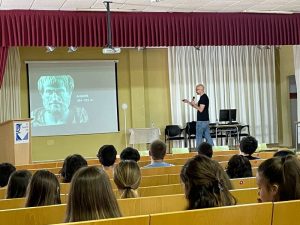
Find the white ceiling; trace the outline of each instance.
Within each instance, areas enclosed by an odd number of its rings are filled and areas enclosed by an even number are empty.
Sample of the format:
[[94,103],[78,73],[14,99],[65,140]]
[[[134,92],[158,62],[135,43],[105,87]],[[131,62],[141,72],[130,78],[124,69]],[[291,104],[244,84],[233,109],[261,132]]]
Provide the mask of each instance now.
[[[113,11],[131,11],[154,12],[244,12],[269,11],[296,12],[300,12],[300,0],[162,0],[159,2],[151,2],[151,0],[112,0],[111,9]],[[48,10],[97,11],[105,11],[103,0],[0,0],[0,10],[17,9]]]

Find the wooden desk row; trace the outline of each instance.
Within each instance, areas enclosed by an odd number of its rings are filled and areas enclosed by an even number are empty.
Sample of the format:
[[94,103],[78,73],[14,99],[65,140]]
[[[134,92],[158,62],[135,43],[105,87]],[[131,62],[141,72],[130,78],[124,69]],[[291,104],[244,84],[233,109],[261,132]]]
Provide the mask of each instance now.
[[[175,196],[161,196],[149,198],[142,198],[118,200],[123,216],[133,216],[114,219],[80,222],[75,224],[89,224],[130,225],[141,224],[150,225],[172,225],[176,224],[193,225],[259,225],[299,225],[300,215],[298,212],[300,205],[300,201],[296,201],[272,203],[258,203],[242,205],[223,207],[186,211],[179,211],[185,209],[186,205],[186,201],[183,194]],[[59,223],[63,221],[65,216],[66,204],[61,205],[5,210],[0,210],[0,220],[2,224],[19,225],[45,225]],[[246,196],[252,195],[244,190]],[[76,223],[67,223],[71,225]]]
[[[180,177],[178,173],[176,174],[155,175],[151,176],[142,176],[140,187],[139,189],[141,196],[148,196],[168,194],[177,194],[177,192],[175,193],[168,193],[168,191],[175,191],[180,191],[179,190],[176,185],[181,183],[180,178]],[[254,177],[250,178],[245,178],[231,179],[234,189],[240,189],[245,188],[256,187],[256,179],[257,178]],[[61,194],[68,194],[70,186],[70,184],[68,183],[61,183]],[[0,189],[0,199],[4,199],[6,194],[6,187]],[[117,188],[112,179],[111,180],[112,188],[115,189]],[[174,190],[172,190],[172,187],[168,188],[169,185],[173,185]],[[257,168],[253,168],[253,172],[255,173],[256,169]],[[159,193],[162,192],[161,194]]]
[[[17,170],[24,169],[30,169],[51,168],[61,168],[63,164],[63,161],[55,161],[51,162],[37,163],[25,165],[20,165],[16,166]],[[239,154],[239,150],[224,150],[222,151],[214,151],[213,159],[217,161],[228,161],[231,156],[235,154]],[[190,158],[196,155],[198,153],[194,152],[190,152],[192,153],[174,154],[168,154],[165,156],[165,160],[173,159],[178,158]],[[270,158],[273,156],[274,152],[262,152],[258,153],[255,153],[255,155],[261,158],[265,159]],[[99,161],[96,157],[92,159],[87,159],[88,165],[99,165]],[[149,161],[149,156],[141,156],[141,158],[139,162],[142,162]],[[117,159],[118,163],[119,159]]]
[[[146,187],[139,188],[138,191],[140,197],[150,197],[157,196],[170,195],[183,194],[184,192],[183,185],[181,184],[171,184],[169,185],[165,185]],[[231,180],[234,188],[232,191],[234,192],[235,190],[239,191],[240,190],[249,190],[249,188],[251,188],[256,191],[255,192],[255,197],[252,199],[256,201],[257,195],[256,181],[255,176],[251,178],[235,179]],[[24,206],[24,205],[21,199],[4,199],[4,198],[0,200],[0,210],[3,209],[11,208],[10,204],[14,205],[13,201],[15,201],[17,206]],[[61,189],[61,197],[63,203],[65,199],[65,198],[69,191],[69,184],[62,184]],[[118,197],[118,189],[113,189],[116,194]],[[242,197],[238,197],[239,200]],[[245,202],[244,199],[243,202]]]
[[[141,168],[141,172],[142,176],[160,175],[167,174],[173,174],[180,173],[181,167],[186,163],[187,159],[185,158],[179,158],[177,159],[173,159],[168,161],[168,162],[173,164],[176,166],[169,167],[149,168]],[[258,159],[256,160],[251,160],[250,162],[252,166],[253,167],[257,167],[266,159]],[[56,167],[52,168],[43,168],[55,174],[59,175],[60,173],[61,168],[59,167]],[[223,161],[218,163],[225,169],[227,168],[228,161]],[[110,178],[114,177],[113,176],[113,172],[112,170],[110,171],[106,171]],[[27,169],[32,173],[34,173],[41,169]],[[145,164],[146,165],[150,163],[150,161],[148,162],[144,162]],[[98,163],[96,166],[100,166]]]

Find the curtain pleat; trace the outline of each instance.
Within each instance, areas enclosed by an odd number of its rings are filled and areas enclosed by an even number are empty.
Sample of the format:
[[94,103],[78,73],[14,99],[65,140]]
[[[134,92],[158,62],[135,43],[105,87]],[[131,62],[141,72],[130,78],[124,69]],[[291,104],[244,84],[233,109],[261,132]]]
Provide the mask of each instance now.
[[[154,46],[192,46],[247,45],[285,45],[300,44],[300,13],[295,13],[290,15],[274,14],[219,13],[150,13],[138,12],[134,13],[120,12],[112,12],[112,37],[113,45],[121,47]],[[0,11],[0,45],[5,47],[8,46],[44,46],[48,45],[59,46],[98,46],[102,47],[106,45],[106,12],[86,12],[22,10],[8,10],[6,11]]]
[[4,77],[2,85],[0,89],[0,123],[8,120],[15,119],[20,119],[21,117],[20,91],[20,72],[21,64],[20,59],[19,52],[18,48],[9,48],[8,53]]
[[8,48],[6,47],[0,47],[0,90],[1,88],[1,87],[3,80],[5,70],[6,62],[7,62]]
[[198,51],[193,47],[170,47],[168,52],[169,54],[169,71],[172,123],[181,125],[185,127],[185,123],[196,120],[196,110],[181,102],[182,99],[186,98],[191,100],[193,96],[196,96],[195,87],[198,83],[203,83],[210,100],[209,110],[210,114],[210,121],[214,122],[219,118],[219,109],[237,109],[237,119],[241,124],[250,124],[250,133],[263,143],[278,143],[278,137],[277,105],[276,100],[275,65],[274,48],[266,49],[260,49],[256,47],[234,46],[230,46],[212,47],[201,47]]

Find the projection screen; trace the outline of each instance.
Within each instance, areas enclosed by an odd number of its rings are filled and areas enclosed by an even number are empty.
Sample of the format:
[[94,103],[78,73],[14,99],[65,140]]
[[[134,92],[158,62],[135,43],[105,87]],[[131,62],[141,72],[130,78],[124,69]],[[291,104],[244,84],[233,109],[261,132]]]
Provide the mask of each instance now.
[[117,132],[119,131],[117,80],[117,61],[27,61],[27,66],[29,101],[29,113],[32,120],[32,136],[49,136],[64,135],[87,134]]

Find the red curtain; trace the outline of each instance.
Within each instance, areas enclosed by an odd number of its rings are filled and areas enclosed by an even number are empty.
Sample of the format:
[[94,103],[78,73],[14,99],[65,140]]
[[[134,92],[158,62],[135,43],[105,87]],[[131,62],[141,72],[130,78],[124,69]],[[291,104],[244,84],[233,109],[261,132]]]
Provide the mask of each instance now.
[[3,81],[3,79],[5,70],[6,60],[7,62],[8,49],[7,47],[0,47],[0,89]]
[[106,43],[106,20],[105,13],[81,12],[48,11],[41,11],[14,10],[10,11],[0,11],[0,42],[1,46],[48,46],[46,45],[55,46],[104,46]]
[[[151,46],[183,46],[218,45],[277,45],[300,44],[300,14],[281,15],[277,14],[256,14],[234,13],[138,13],[112,12],[112,33],[113,45],[122,47]],[[0,46],[44,46],[48,45],[57,46],[106,46],[106,16],[105,12],[88,12],[13,10],[11,11],[0,11]]]

